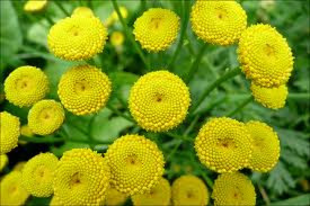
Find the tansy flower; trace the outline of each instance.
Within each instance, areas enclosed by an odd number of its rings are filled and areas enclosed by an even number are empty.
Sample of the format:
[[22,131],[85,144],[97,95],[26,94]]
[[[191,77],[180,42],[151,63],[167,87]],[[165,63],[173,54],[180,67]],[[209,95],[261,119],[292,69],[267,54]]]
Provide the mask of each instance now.
[[76,115],[84,115],[93,113],[97,112],[104,107],[106,103],[110,96],[111,90],[111,83],[109,79],[105,73],[101,72],[101,70],[93,66],[87,65],[77,66],[72,68],[68,71],[62,76],[58,86],[58,94],[61,101],[65,108],[71,112]]
[[95,17],[94,13],[93,12],[90,8],[86,7],[79,7],[75,8],[71,16],[72,17],[79,16],[83,17],[87,17],[92,18],[90,17]]
[[48,2],[47,0],[28,0],[24,6],[24,11],[29,12],[38,12],[43,10],[46,6]]
[[[33,137],[34,135],[34,133],[33,133],[28,125],[23,125],[20,129],[20,134],[23,136],[29,137]],[[19,139],[18,143],[23,145],[27,143],[26,141],[20,140]]]
[[132,200],[134,205],[137,206],[144,206],[148,205],[152,206],[156,205],[167,206],[170,204],[171,192],[170,184],[169,183],[167,179],[161,178],[158,184],[155,185],[150,191],[145,193],[146,194],[140,194],[132,196]]
[[61,203],[59,198],[54,195],[51,200],[49,204],[49,206],[63,206],[63,204]]
[[[112,11],[114,12],[109,16],[105,22],[104,21],[105,26],[109,27],[113,25],[113,24],[119,20],[119,19],[118,15],[116,11]],[[122,7],[119,7],[120,12],[122,17],[125,19],[128,17],[128,11],[125,7],[121,6]]]
[[144,129],[149,131],[158,132],[166,131],[175,127],[181,123],[185,118],[191,101],[188,87],[186,85],[179,77],[167,71],[157,71],[155,72],[151,72],[141,77],[134,85],[131,89],[129,99],[129,108],[132,115],[139,125]]
[[134,28],[133,32],[135,36],[136,41],[140,42],[142,47],[150,52],[157,52],[166,50],[173,43],[177,37],[180,26],[179,17],[172,11],[166,9],[158,8],[152,8],[147,11],[143,13],[143,15],[136,20],[134,24]]
[[208,43],[225,46],[230,45],[234,43],[239,40],[241,33],[246,29],[247,23],[247,18],[246,13],[243,9],[240,4],[234,1],[197,1],[192,8],[191,15],[191,20],[192,28],[196,35],[204,41]]
[[65,114],[63,108],[61,104],[53,100],[42,100],[38,102],[30,109],[30,110],[28,114],[28,124],[32,132],[36,134],[43,135],[47,135],[52,133],[56,131],[62,124],[64,120],[65,116]]
[[56,56],[62,59],[67,60],[84,60],[89,59],[101,52],[102,52],[107,38],[107,30],[98,18],[94,17],[90,17],[86,18],[82,15],[75,15],[72,17],[68,17],[57,22],[50,30],[48,36],[48,45],[51,52]]
[[53,193],[53,174],[56,169],[58,161],[58,159],[54,154],[50,153],[42,153],[35,156],[28,161],[25,165],[22,172],[22,183],[25,189],[32,195],[38,197],[48,197],[52,195]]
[[22,176],[21,172],[17,171],[13,171],[8,174],[4,176],[0,183],[0,205],[24,205],[26,201],[29,196],[29,193],[22,187],[21,182],[21,176]]
[[62,205],[99,205],[99,203],[103,202],[105,198],[107,190],[109,186],[110,172],[109,168],[106,163],[105,159],[99,154],[89,149],[72,149],[72,150],[65,152],[59,162],[55,173],[54,174],[54,195],[58,197]]
[[47,76],[39,69],[35,67],[31,66],[21,66],[16,69],[12,72],[10,74],[6,79],[4,84],[4,88],[7,100],[15,105],[20,107],[24,107],[24,106],[28,107],[40,100],[43,99],[49,90],[49,84]]
[[2,171],[7,164],[8,162],[8,158],[6,154],[1,154],[0,157],[0,173]]
[[202,180],[195,176],[191,175],[185,175],[175,180],[172,186],[172,200],[174,205],[207,205],[209,201],[209,193],[207,188]]
[[288,89],[286,85],[281,85],[278,87],[271,88],[267,88],[261,87],[252,82],[251,85],[251,90],[255,100],[260,103],[265,107],[273,109],[277,109],[282,108],[286,105],[285,104],[288,94]]
[[122,32],[116,31],[112,33],[110,39],[111,44],[116,47],[117,47],[123,44],[123,43],[125,39],[124,34]]
[[236,171],[245,167],[248,163],[251,157],[252,149],[252,141],[251,137],[244,124],[233,119],[224,117],[218,118],[213,118],[209,121],[201,128],[197,137],[195,141],[195,149],[199,158],[202,163],[211,169],[220,173],[227,172],[231,172]]
[[20,135],[20,123],[19,118],[14,116],[9,113],[4,111],[0,113],[0,154],[4,154],[9,152],[16,147],[17,147],[18,138]]
[[276,132],[270,127],[266,124],[262,122],[256,121],[251,121],[247,123],[246,122],[246,126],[251,135],[253,139],[253,145],[252,156],[249,163],[249,168],[255,171],[262,172],[267,172],[271,170],[275,166],[279,159],[280,155],[280,144],[278,136]]
[[215,181],[213,189],[212,197],[214,200],[214,204],[215,206],[226,205],[233,205],[237,206],[238,205],[242,206],[246,205],[249,206],[253,205],[254,206],[256,201],[256,196],[255,189],[252,183],[248,178],[248,177],[238,172],[234,172],[236,173],[229,173],[221,174]]
[[18,171],[22,172],[23,169],[26,163],[26,161],[20,161],[22,162],[18,162],[13,168],[13,171]]
[[116,140],[108,149],[106,154],[106,158],[111,169],[112,176],[111,179],[112,186],[113,186],[118,190],[123,193],[133,195],[138,194],[142,194],[148,191],[157,184],[164,171],[164,165],[163,154],[158,148],[156,144],[143,136],[135,135],[125,135]]
[[244,72],[247,78],[252,80],[256,85],[263,87],[278,87],[288,81],[290,76],[293,69],[293,58],[291,50],[285,38],[273,28],[270,25],[259,24],[251,26],[242,33],[239,43],[238,52],[238,58]]
[[105,205],[109,206],[113,206],[122,205],[124,204],[128,197],[127,195],[120,192],[114,188],[112,187],[110,187],[107,191],[105,202]]

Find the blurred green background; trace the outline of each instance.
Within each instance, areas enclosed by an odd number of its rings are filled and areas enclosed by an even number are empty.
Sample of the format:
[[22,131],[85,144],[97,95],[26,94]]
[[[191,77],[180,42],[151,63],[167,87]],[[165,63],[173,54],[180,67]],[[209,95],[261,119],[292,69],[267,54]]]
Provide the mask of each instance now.
[[[309,36],[310,32],[309,19],[309,0],[298,1],[294,0],[272,1],[240,1],[248,16],[248,24],[267,23],[276,27],[278,31],[286,37],[295,57],[294,70],[288,85],[290,94],[285,108],[276,111],[265,108],[253,101],[232,117],[242,121],[261,120],[275,128],[279,135],[281,142],[281,155],[279,163],[270,173],[264,174],[243,170],[251,178],[255,186],[257,195],[257,205],[310,205],[310,170],[308,165],[310,157],[310,125],[309,100],[310,84],[309,80],[310,72],[309,68],[310,54]],[[103,143],[95,146],[97,151],[104,151],[110,143],[122,134],[138,132],[157,142],[166,157],[166,176],[171,182],[182,174],[191,173],[199,176],[204,179],[216,179],[217,175],[200,164],[193,149],[193,145],[179,139],[175,139],[165,134],[155,134],[147,133],[129,121],[119,116],[113,111],[106,108],[95,115],[78,117],[66,112],[66,121],[62,127],[54,136],[65,136],[68,140],[63,144],[39,144],[29,143],[17,148],[9,154],[10,162],[8,167],[2,175],[10,171],[17,162],[27,160],[40,152],[49,150],[60,157],[64,151],[77,147],[90,147],[87,143],[89,136]],[[57,85],[61,75],[71,66],[87,62],[69,62],[60,60],[49,53],[47,46],[47,36],[50,26],[46,16],[50,17],[54,22],[66,16],[55,3],[50,0],[48,6],[42,13],[30,14],[23,11],[24,1],[1,0],[0,4],[1,12],[1,32],[0,43],[1,49],[0,88],[3,92],[3,82],[10,72],[19,66],[26,65],[32,65],[43,69],[48,76],[51,84],[51,91],[47,98],[57,99]],[[109,40],[102,54],[98,55],[88,63],[96,65],[109,75],[113,83],[113,95],[109,102],[122,112],[128,114],[126,103],[130,86],[147,70],[126,36],[123,45],[117,48],[111,44]],[[179,134],[187,133],[189,137],[194,138],[202,124],[209,118],[213,116],[222,116],[233,110],[250,95],[249,83],[242,74],[223,84],[209,95],[193,117],[172,132]],[[222,75],[226,69],[238,66],[236,51],[237,46],[223,47],[209,45],[204,54],[198,70],[189,85],[194,103],[209,84],[216,78]],[[170,70],[182,77],[187,73],[203,44],[193,33],[189,23],[186,33],[186,38],[174,65]],[[137,0],[119,0],[119,4],[126,7],[128,11],[126,22],[131,28],[136,18],[142,14],[145,9],[153,7],[162,7],[172,9],[183,19],[182,1],[154,0],[143,1]],[[144,53],[153,70],[166,67],[175,51],[178,40],[167,51],[157,54]],[[95,13],[103,22],[113,13],[113,4],[108,0],[93,0],[92,4]],[[20,117],[22,124],[26,124],[28,109],[17,108],[5,100],[0,104],[0,108]],[[88,1],[68,1],[59,1],[68,12],[81,5],[88,6]],[[43,205],[48,204],[49,198],[35,198],[31,197],[26,205]],[[118,22],[108,29],[110,34],[114,31],[123,31],[122,25]],[[86,143],[74,141],[75,137],[84,138]],[[192,130],[185,131],[190,125]],[[189,11],[190,7],[184,10]]]

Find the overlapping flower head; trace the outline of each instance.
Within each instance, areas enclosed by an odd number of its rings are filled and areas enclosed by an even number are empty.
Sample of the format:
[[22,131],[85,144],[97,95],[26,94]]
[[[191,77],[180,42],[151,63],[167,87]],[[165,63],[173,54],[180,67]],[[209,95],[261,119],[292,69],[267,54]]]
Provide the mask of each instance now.
[[9,113],[4,111],[0,113],[0,154],[4,154],[9,152],[16,147],[17,147],[18,139],[20,135],[20,122],[18,117],[14,116]]
[[8,161],[8,156],[5,154],[0,154],[0,172],[3,170],[8,163],[9,159]]
[[120,192],[114,188],[113,187],[109,187],[109,189],[107,191],[105,201],[105,205],[110,206],[123,205],[128,198],[128,195],[125,194]]
[[29,12],[39,12],[45,9],[48,3],[48,0],[27,0],[27,1],[24,6],[24,11]]
[[77,7],[77,9],[76,7],[72,13],[71,17],[80,16],[86,17],[90,18],[95,17],[95,16],[93,12],[90,8],[86,7]]

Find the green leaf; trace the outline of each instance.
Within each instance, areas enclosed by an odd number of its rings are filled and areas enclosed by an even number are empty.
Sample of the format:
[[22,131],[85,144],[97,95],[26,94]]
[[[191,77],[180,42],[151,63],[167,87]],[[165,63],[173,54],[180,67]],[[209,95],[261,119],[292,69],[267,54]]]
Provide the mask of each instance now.
[[70,149],[77,148],[90,148],[90,146],[88,144],[75,142],[66,142],[66,143],[59,147],[53,147],[55,146],[51,147],[51,149],[52,153],[56,155],[57,157],[61,157],[65,151],[72,150]]
[[39,44],[45,47],[47,47],[47,41],[48,31],[46,27],[45,27],[40,23],[34,23],[29,29],[27,35],[27,39],[32,42],[35,43]]
[[282,201],[271,203],[270,206],[301,206],[310,205],[310,194],[304,194],[306,195],[301,195],[297,197],[290,198]]
[[302,169],[306,169],[307,167],[307,163],[305,159],[299,156],[295,153],[290,150],[285,149],[281,151],[281,159],[291,165],[297,168]]

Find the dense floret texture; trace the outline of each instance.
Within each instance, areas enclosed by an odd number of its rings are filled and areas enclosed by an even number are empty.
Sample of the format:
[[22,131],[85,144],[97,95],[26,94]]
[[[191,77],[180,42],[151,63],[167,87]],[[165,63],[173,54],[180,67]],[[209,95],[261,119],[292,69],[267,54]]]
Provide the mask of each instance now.
[[0,154],[4,154],[9,152],[16,147],[17,147],[18,139],[20,135],[20,123],[19,118],[14,116],[9,113],[4,111],[0,113],[0,135],[1,133],[0,140]]
[[105,205],[109,206],[113,206],[122,205],[124,204],[128,197],[129,196],[125,194],[120,192],[114,188],[112,187],[110,187],[107,191],[105,202]]

